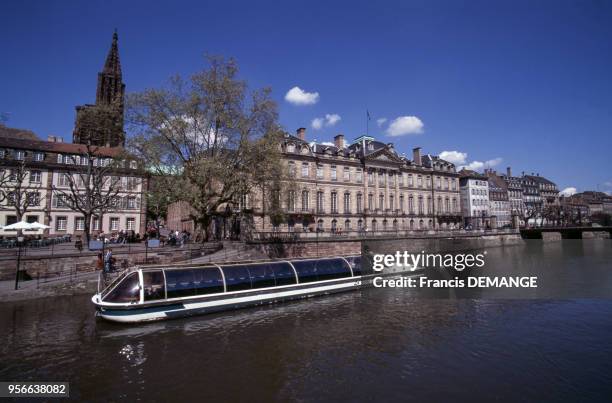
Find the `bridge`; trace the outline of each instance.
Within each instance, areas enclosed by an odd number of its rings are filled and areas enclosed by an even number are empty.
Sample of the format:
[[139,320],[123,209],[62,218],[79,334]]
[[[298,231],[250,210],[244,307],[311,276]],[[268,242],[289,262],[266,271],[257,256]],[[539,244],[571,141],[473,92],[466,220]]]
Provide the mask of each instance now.
[[582,227],[546,227],[524,228],[520,228],[521,237],[524,239],[543,239],[552,236],[556,233],[560,234],[561,239],[572,239],[595,238],[593,237],[602,238],[612,238],[612,226],[590,227],[580,226]]

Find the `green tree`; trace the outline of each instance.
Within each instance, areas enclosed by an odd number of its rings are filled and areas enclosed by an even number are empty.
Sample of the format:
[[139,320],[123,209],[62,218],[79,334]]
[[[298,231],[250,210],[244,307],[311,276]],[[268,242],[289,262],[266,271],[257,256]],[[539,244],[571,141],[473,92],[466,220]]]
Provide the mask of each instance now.
[[257,195],[262,206],[270,192],[266,191],[266,185],[275,174],[281,171],[279,145],[283,134],[277,122],[278,117],[275,103],[270,97],[270,89],[265,89],[249,92],[245,81],[238,79],[238,68],[236,62],[218,57],[210,57],[208,66],[186,80],[178,76],[174,77],[165,88],[148,90],[127,96],[127,119],[129,126],[131,150],[145,161],[149,169],[160,175],[170,175],[173,179],[172,189],[175,199],[187,202],[192,208],[191,216],[199,230],[204,233],[203,239],[208,239],[212,220],[221,208],[236,204],[243,195]]

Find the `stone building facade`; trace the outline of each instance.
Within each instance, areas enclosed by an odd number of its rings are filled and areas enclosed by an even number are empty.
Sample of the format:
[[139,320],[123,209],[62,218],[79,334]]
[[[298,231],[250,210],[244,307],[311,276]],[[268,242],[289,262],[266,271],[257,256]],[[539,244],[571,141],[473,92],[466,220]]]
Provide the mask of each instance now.
[[505,181],[508,192],[508,197],[510,205],[511,214],[521,217],[524,215],[525,208],[525,204],[523,196],[523,190],[522,179],[521,177],[513,176],[512,173],[511,167],[507,167],[506,174],[500,176]]
[[[65,201],[54,189],[68,189],[68,183],[63,176],[75,173],[78,169],[75,163],[85,152],[86,145],[63,143],[55,139],[48,141],[17,139],[0,137],[0,172],[11,172],[19,164],[23,163],[28,172],[24,187],[34,200],[22,220],[30,222],[36,221],[50,226],[47,235],[60,235],[67,234],[78,235],[83,233],[84,223],[82,215],[70,209]],[[117,196],[116,208],[100,217],[93,219],[91,225],[92,232],[109,234],[132,229],[137,233],[144,233],[146,210],[144,193],[146,189],[146,179],[136,165],[126,161],[123,167],[113,172],[120,185],[120,190]],[[16,222],[17,217],[8,200],[3,200],[0,210],[0,225],[5,226]],[[95,151],[100,164],[109,159],[117,158],[123,151],[119,148],[98,147]]]
[[[415,148],[411,159],[399,154],[392,143],[384,143],[364,135],[347,144],[343,135],[336,135],[333,144],[323,144],[306,141],[306,129],[300,128],[295,135],[286,135],[281,146],[284,162],[293,179],[281,199],[281,207],[286,219],[279,223],[274,222],[264,213],[254,219],[256,231],[347,232],[378,232],[404,230],[448,229],[457,227],[462,223],[458,175],[453,164],[434,156],[421,154],[420,148]],[[261,211],[259,206],[251,206],[256,213]]]
[[488,177],[471,170],[463,169],[459,173],[460,177],[461,207],[466,228],[476,229],[491,227],[490,215],[489,194]]
[[494,171],[489,169],[484,171],[488,178],[489,194],[489,202],[490,214],[495,220],[496,227],[501,228],[510,227],[512,224],[512,219],[511,206],[509,198],[509,193],[507,183]]

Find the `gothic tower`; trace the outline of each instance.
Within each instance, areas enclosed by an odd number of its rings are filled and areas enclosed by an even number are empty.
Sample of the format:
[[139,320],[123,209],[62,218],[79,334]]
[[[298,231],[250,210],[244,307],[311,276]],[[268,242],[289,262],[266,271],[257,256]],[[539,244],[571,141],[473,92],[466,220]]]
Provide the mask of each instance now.
[[122,74],[118,48],[118,36],[116,30],[113,35],[113,40],[102,71],[98,73],[98,79],[95,105],[88,104],[76,107],[77,114],[73,136],[73,143],[77,143],[111,147],[124,146],[125,142],[125,134],[123,130],[125,85],[122,80]]

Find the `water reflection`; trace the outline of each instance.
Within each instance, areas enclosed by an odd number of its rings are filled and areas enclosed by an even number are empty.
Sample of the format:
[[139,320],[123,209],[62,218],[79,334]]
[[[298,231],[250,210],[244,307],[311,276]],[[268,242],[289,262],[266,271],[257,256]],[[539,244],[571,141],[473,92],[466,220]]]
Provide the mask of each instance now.
[[[612,348],[609,341],[612,336],[612,303],[608,300],[549,300],[445,299],[423,298],[419,291],[366,289],[355,292],[285,304],[163,322],[126,326],[96,320],[88,297],[46,299],[0,306],[0,380],[70,380],[72,399],[90,401],[127,400],[175,401],[180,400],[336,400],[343,399],[442,400],[603,400],[609,396]],[[574,279],[586,265],[598,276],[610,272],[605,247],[587,245],[573,249],[559,243],[555,246],[546,245],[491,249],[488,262],[503,270],[515,270],[516,265],[554,265],[559,275]]]

